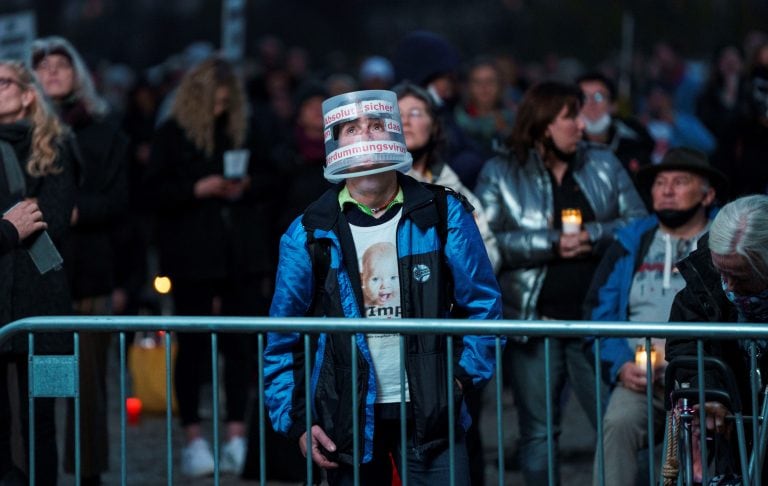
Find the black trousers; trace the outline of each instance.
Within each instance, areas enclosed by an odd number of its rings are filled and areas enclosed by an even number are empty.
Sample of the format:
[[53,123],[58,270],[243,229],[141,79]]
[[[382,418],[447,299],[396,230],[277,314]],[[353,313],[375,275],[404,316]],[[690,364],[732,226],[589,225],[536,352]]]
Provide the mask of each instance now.
[[[258,280],[183,280],[175,279],[173,295],[177,315],[211,315],[215,313],[230,316],[248,316],[261,315],[266,311]],[[200,423],[199,406],[201,385],[211,378],[211,341],[209,333],[178,333],[178,349],[174,378],[182,426]],[[225,422],[245,421],[252,372],[255,335],[219,333],[219,352],[224,356]]]

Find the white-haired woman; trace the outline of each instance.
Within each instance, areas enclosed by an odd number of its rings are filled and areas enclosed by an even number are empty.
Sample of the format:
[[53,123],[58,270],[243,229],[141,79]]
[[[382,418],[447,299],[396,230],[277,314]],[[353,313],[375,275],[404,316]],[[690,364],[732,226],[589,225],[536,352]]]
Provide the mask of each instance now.
[[[56,244],[68,229],[75,193],[75,181],[65,131],[46,103],[44,97],[31,72],[20,62],[0,60],[0,196],[0,211],[4,212],[20,201],[35,200],[39,207],[49,235]],[[66,314],[70,312],[70,299],[65,273],[55,269],[41,274],[25,247],[39,235],[32,235],[25,240],[25,246],[19,245],[0,257],[0,326],[21,318],[32,316]],[[0,346],[0,456],[0,481],[25,480],[11,458],[11,411],[7,380],[9,365],[15,365],[17,372],[20,421],[24,438],[28,444],[27,367],[27,336],[20,336]],[[54,398],[39,398],[35,404],[35,446],[36,484],[56,485],[58,467],[54,415]],[[43,335],[35,339],[35,354],[71,352],[71,338],[60,335]]]
[[[128,202],[126,166],[127,137],[121,132],[118,118],[110,114],[108,104],[96,93],[91,76],[78,52],[67,40],[60,37],[49,37],[35,40],[31,46],[30,62],[44,91],[53,102],[62,122],[69,126],[75,136],[80,173],[75,205],[70,218],[72,230],[63,243],[63,252],[75,312],[82,314],[110,314],[115,266],[111,236],[125,214]],[[83,435],[82,478],[84,484],[98,484],[100,474],[108,469],[106,369],[107,355],[111,335],[104,333],[81,333],[80,341],[81,431]],[[68,403],[64,468],[68,473],[74,473],[74,411],[71,399]]]
[[[272,273],[268,232],[270,217],[263,207],[265,194],[270,193],[256,156],[249,159],[248,172],[236,177],[225,177],[225,159],[232,160],[249,154],[235,151],[248,148],[254,155],[257,148],[248,144],[247,99],[239,80],[229,62],[216,57],[204,61],[185,75],[175,97],[171,118],[159,127],[152,144],[152,151],[145,184],[147,203],[153,206],[157,220],[157,241],[161,270],[172,279],[175,311],[177,315],[264,315],[268,299],[264,294],[264,278]],[[209,372],[210,341],[208,334],[180,333],[175,375],[175,387],[187,445],[182,452],[181,472],[188,476],[203,476],[213,472],[213,459],[209,444],[203,437],[198,409],[200,388]],[[226,441],[222,449],[221,471],[239,473],[245,458],[245,415],[252,357],[251,342],[248,336],[222,334],[219,341],[225,358],[224,381],[226,396]]]
[[[670,322],[719,322],[768,323],[768,195],[755,195],[736,199],[722,208],[713,221],[709,233],[698,242],[697,250],[676,264],[687,286],[676,295],[670,314]],[[768,343],[765,339],[747,340],[719,340],[705,339],[703,343],[705,355],[721,359],[733,369],[745,416],[752,413],[751,389],[749,381],[750,344],[754,342],[757,354],[757,366],[762,376],[768,376]],[[697,354],[697,340],[693,337],[667,339],[666,355],[669,362],[680,356]],[[723,405],[714,402],[707,404],[707,412],[713,416],[712,424],[707,420],[708,429],[713,423],[719,433],[729,412]],[[707,376],[707,388],[726,390],[725,384],[716,376]],[[679,380],[690,382],[694,389],[698,384],[698,378],[694,372],[686,376],[678,376]],[[764,467],[762,477],[766,477],[768,470]]]

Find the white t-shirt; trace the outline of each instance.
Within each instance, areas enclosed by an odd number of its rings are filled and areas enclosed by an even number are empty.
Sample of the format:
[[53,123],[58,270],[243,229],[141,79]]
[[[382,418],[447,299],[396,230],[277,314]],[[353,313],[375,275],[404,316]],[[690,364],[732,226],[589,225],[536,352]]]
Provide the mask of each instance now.
[[[686,282],[674,264],[689,255],[696,247],[697,240],[703,232],[688,240],[676,238],[657,229],[643,261],[637,270],[633,278],[629,299],[629,320],[643,322],[668,322],[671,307],[676,294],[686,286]],[[664,357],[665,339],[653,338],[652,342],[661,361]],[[627,339],[631,347],[646,343],[644,338]]]
[[[365,227],[350,225],[357,255],[366,317],[393,319],[402,317],[396,235],[402,212],[401,208],[395,217],[380,225]],[[367,340],[377,380],[377,388],[376,403],[387,403],[400,402],[401,395],[400,386],[400,336],[396,334],[367,334]],[[407,400],[409,400],[407,377],[405,387]]]

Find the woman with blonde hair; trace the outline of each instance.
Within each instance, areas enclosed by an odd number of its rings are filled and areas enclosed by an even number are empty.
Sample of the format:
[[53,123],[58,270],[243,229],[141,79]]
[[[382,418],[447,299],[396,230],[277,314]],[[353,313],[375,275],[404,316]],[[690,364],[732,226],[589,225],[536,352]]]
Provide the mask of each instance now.
[[[0,187],[0,210],[4,213],[21,201],[36,201],[47,226],[47,235],[39,232],[28,237],[8,253],[0,256],[0,326],[28,316],[68,314],[70,310],[70,299],[66,277],[61,268],[48,270],[39,268],[28,249],[31,245],[44,246],[51,239],[56,246],[68,228],[75,195],[75,182],[65,130],[52,113],[32,73],[22,63],[14,61],[0,61]],[[10,437],[11,411],[7,380],[9,365],[15,365],[19,390],[17,397],[27,397],[27,339],[20,337],[0,347],[0,430],[4,431],[0,436],[0,482],[17,480],[24,481],[23,474],[12,462]],[[35,404],[35,466],[36,484],[55,485],[58,471],[53,398],[37,398]],[[71,339],[60,335],[42,335],[35,339],[35,354],[56,354],[71,353]],[[28,408],[23,401],[18,407],[24,440],[28,444]],[[53,252],[53,246],[49,244],[46,251]]]
[[[267,301],[263,288],[264,280],[272,273],[266,229],[270,221],[262,199],[267,192],[265,177],[257,175],[256,157],[249,156],[255,147],[248,144],[247,102],[242,86],[231,65],[223,59],[215,57],[204,61],[185,75],[176,94],[171,118],[160,126],[153,141],[145,186],[147,203],[155,210],[161,271],[172,279],[175,311],[179,315],[257,315],[265,313]],[[208,372],[210,344],[208,334],[178,334],[179,347],[175,373],[175,386],[186,444],[182,452],[181,472],[188,476],[204,476],[213,472],[213,459],[209,443],[203,437],[198,409],[200,387]],[[251,344],[247,337],[224,333],[219,340],[225,359],[225,374],[227,440],[221,450],[221,472],[239,473],[245,460],[244,420],[250,380]],[[234,162],[247,163],[247,172],[233,173]]]

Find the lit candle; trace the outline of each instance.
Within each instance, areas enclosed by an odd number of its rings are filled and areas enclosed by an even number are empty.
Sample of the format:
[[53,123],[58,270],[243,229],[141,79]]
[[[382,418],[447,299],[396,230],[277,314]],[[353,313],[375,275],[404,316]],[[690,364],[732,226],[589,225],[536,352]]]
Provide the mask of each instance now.
[[[644,369],[648,368],[647,367],[647,353],[645,348],[643,344],[638,344],[636,347],[635,359],[636,365]],[[655,369],[657,360],[657,353],[654,346],[652,344],[651,349],[651,359],[652,369]]]
[[563,234],[577,234],[581,231],[582,217],[580,209],[563,209],[561,214],[562,226],[562,230]]
[[140,399],[135,397],[130,397],[126,399],[126,405],[127,423],[134,424],[138,423],[140,414],[142,409],[142,403]]

